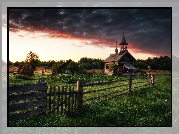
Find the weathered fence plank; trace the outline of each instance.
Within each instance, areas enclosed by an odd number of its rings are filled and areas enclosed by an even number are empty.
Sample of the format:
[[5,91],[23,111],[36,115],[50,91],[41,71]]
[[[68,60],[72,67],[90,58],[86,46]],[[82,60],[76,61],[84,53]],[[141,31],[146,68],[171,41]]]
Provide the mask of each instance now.
[[64,111],[66,114],[67,110],[67,87],[63,87],[65,88],[65,111]]
[[52,87],[50,85],[50,87],[49,100],[49,111],[51,111],[51,104],[52,100],[51,102],[52,91]]
[[80,109],[82,108],[83,104],[83,94],[82,81],[78,80],[80,81],[77,81],[77,108]]
[[[108,94],[104,94],[99,96],[95,96],[95,97],[93,97],[83,100],[83,102],[86,102],[91,100],[95,100],[95,99],[102,98],[102,97],[106,97],[106,96],[109,97],[109,96],[113,95],[112,98],[115,96],[115,94],[119,93],[119,92],[124,92],[125,90],[121,90],[121,91],[115,91]],[[127,90],[127,89],[126,89]]]
[[36,84],[21,85],[15,86],[10,86],[8,92],[9,90],[9,121],[11,121],[27,117],[35,114],[39,114],[46,113],[46,103],[47,105],[46,98],[47,86],[45,82],[46,81],[40,81]]
[[9,109],[9,112],[12,112],[20,110],[28,109],[41,106],[44,106],[46,102],[46,100],[37,100],[39,101],[25,102],[16,104],[12,104]]
[[93,90],[88,91],[84,91],[83,94],[94,93],[92,92],[97,92],[109,89],[114,88],[120,87],[123,86],[127,86],[129,84],[124,84],[122,85],[112,86],[104,88]]
[[74,111],[78,110],[77,109],[77,92],[75,92],[74,96],[75,94],[74,99],[75,102],[74,103],[75,106],[73,107],[75,108]]
[[75,96],[74,91],[74,87],[72,87],[72,95],[71,93],[72,101],[72,106],[71,104],[72,114],[74,111],[74,94]]
[[41,98],[46,97],[46,93],[40,92],[42,93],[36,92],[31,92],[33,93],[25,94],[21,94],[17,95],[19,94],[15,95],[10,95],[9,98],[9,103],[10,103],[23,100],[27,100]]
[[[64,94],[63,96],[64,92],[64,86],[62,86],[62,91],[61,102],[62,102],[63,102]],[[64,109],[63,111],[64,104],[62,103],[61,107],[61,113],[63,113]]]
[[56,98],[56,86],[54,86],[53,90],[54,88],[53,97],[53,109],[55,109],[55,106],[56,102],[55,104]]
[[128,92],[131,93],[132,83],[132,76],[130,71],[129,78],[129,87]]
[[27,84],[25,85],[16,85],[18,86],[14,85],[15,86],[9,86],[8,92],[11,94],[12,93],[18,93],[19,92],[20,93],[33,91],[44,90],[46,89],[42,88],[39,87],[41,87],[40,84]]
[[35,110],[29,111],[24,113],[10,114],[9,115],[9,120],[12,121],[20,119],[31,116],[31,115],[40,114],[38,113],[43,113],[47,110],[46,109],[44,106],[43,108]]
[[71,91],[70,96],[70,113],[73,113],[73,109],[74,105],[73,102],[74,104],[73,100],[74,92],[73,91],[73,87],[71,87],[71,89],[70,93]]
[[68,89],[69,94],[68,99],[68,113],[70,113],[70,107],[71,101],[70,103],[71,95],[71,86],[69,86],[69,91]]
[[59,106],[60,100],[60,86],[58,86],[58,94],[57,92],[58,96],[58,101],[57,102],[58,106],[57,113],[59,113],[59,109],[60,105]]
[[82,83],[82,85],[83,87],[96,85],[107,84],[108,84],[116,82],[120,82],[128,80],[126,79],[119,79],[121,80],[116,80],[106,81],[100,82],[86,83]]

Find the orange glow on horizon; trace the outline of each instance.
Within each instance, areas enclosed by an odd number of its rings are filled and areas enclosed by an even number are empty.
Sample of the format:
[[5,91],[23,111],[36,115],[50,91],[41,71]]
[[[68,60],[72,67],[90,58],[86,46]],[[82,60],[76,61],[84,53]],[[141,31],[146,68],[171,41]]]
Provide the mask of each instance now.
[[[34,52],[38,54],[41,61],[47,61],[52,60],[56,61],[65,60],[71,59],[77,62],[81,58],[85,57],[92,58],[99,58],[103,60],[104,60],[111,54],[115,53],[116,42],[113,42],[113,45],[109,45],[112,43],[107,40],[99,40],[95,38],[86,39],[85,37],[77,37],[69,35],[62,33],[55,33],[54,31],[46,30],[45,29],[46,32],[27,30],[29,31],[26,31],[10,32],[9,37],[10,41],[9,42],[9,60],[13,62],[18,61],[24,61],[25,58],[28,52],[30,51]],[[156,57],[158,56],[154,55],[147,53],[142,53],[142,50],[138,49],[134,47],[135,45],[129,43],[128,50],[133,56],[136,60],[141,59],[145,60],[149,57]],[[97,42],[101,42],[101,44],[96,44],[98,45],[94,44]],[[52,37],[50,33],[54,33]],[[118,46],[118,50],[120,51],[120,49]],[[19,48],[19,50],[16,49]]]

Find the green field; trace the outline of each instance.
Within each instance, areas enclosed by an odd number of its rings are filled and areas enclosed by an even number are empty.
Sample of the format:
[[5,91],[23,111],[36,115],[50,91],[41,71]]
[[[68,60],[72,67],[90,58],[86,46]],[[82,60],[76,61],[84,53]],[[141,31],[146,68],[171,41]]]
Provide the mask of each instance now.
[[[35,116],[20,120],[12,122],[10,122],[9,126],[171,126],[172,119],[171,112],[171,76],[167,75],[155,75],[156,82],[155,86],[146,87],[142,87],[136,90],[130,94],[124,95],[115,99],[110,100],[101,102],[100,103],[91,101],[91,103],[86,103],[81,110],[70,116],[53,113],[45,116],[41,115]],[[100,75],[83,75],[73,76],[69,75],[59,76],[52,76],[48,75],[43,77],[45,77],[48,85],[53,85],[57,86],[62,85],[68,85],[70,84],[75,86],[77,79],[81,79],[87,83],[97,81],[101,81],[121,79],[125,79],[128,77],[120,77]],[[27,80],[25,81],[10,74],[10,78],[9,81],[11,85],[31,83],[36,83],[40,75],[36,74],[31,80]],[[85,89],[86,90],[92,90],[97,88],[111,86],[109,85],[104,85],[100,86],[92,86]],[[114,88],[111,91],[118,90]],[[134,81],[140,81],[135,79]]]
[[26,84],[37,83],[38,79],[42,77],[46,79],[47,85],[51,86],[68,85],[75,85],[78,80],[82,80],[85,83],[96,82],[96,81],[98,82],[114,80],[118,80],[122,78],[115,76],[111,76],[96,74],[82,74],[76,75],[68,74],[56,75],[56,76],[49,74],[42,76],[41,74],[37,73],[32,77],[24,77],[17,74],[18,75],[13,75],[11,72],[9,75],[9,85],[17,85]]

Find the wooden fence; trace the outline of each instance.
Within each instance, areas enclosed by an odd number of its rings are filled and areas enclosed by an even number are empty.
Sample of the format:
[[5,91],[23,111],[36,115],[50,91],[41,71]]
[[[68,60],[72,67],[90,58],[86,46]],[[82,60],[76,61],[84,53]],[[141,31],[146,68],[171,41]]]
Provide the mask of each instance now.
[[[99,102],[108,100],[113,99],[126,94],[129,94],[135,91],[145,87],[150,87],[148,86],[152,85],[153,87],[154,83],[150,84],[151,80],[146,77],[134,77],[131,75],[130,74],[128,79],[119,80],[115,80],[111,81],[101,82],[93,83],[83,84],[82,81],[78,81],[77,84],[77,89],[80,93],[81,97],[80,98],[79,96],[80,100],[78,100],[79,106],[81,106],[81,107],[86,103],[90,101],[94,102]],[[85,90],[85,87],[96,85],[101,85],[104,84],[108,84],[107,87],[94,89],[92,90]],[[140,81],[134,82],[131,81],[136,79]],[[123,80],[125,83],[123,84],[118,84],[119,83],[121,83]],[[116,84],[114,85],[111,83],[115,83],[117,82],[117,85]],[[90,97],[86,97],[89,95],[90,93]],[[128,83],[126,84],[126,81],[128,81]],[[111,89],[115,89],[114,91]]]
[[[147,80],[144,82],[141,78],[141,83],[140,81],[134,82],[135,78],[134,77],[133,79],[131,74],[128,79],[127,78],[128,83],[115,85],[112,85],[112,83],[125,81],[127,80],[119,80],[102,82],[90,83],[82,83],[82,81],[77,81],[77,83],[76,87],[72,86],[53,87],[51,86],[48,88],[46,83],[44,79],[39,79],[38,83],[29,85],[11,86],[9,88],[9,121],[11,121],[27,117],[32,115],[39,114],[45,114],[49,113],[56,112],[60,114],[72,114],[83,107],[84,103],[86,103],[90,101],[104,101],[118,97],[122,95],[131,93],[135,90],[142,87],[148,86],[150,85],[149,80],[145,77],[142,78]],[[108,84],[108,86],[104,88],[95,89],[89,90],[85,90],[85,87],[96,85],[100,85],[102,84]],[[91,95],[91,97],[86,97],[87,95]],[[110,89],[115,89],[114,91]],[[98,94],[96,96],[96,93],[100,93]]]
[[45,81],[40,81],[39,79],[39,83],[35,84],[14,86],[9,86],[8,92],[9,94],[9,121],[17,120],[23,118],[28,117],[32,115],[39,114],[45,114],[46,112],[46,97],[47,87]]

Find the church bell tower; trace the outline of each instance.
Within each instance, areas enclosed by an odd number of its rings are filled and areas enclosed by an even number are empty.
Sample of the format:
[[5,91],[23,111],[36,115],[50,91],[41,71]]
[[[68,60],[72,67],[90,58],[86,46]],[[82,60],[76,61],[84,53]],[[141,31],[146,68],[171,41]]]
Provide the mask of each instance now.
[[121,47],[120,51],[126,51],[127,50],[127,46],[128,44],[125,39],[124,34],[123,32],[123,35],[122,42],[119,44]]

